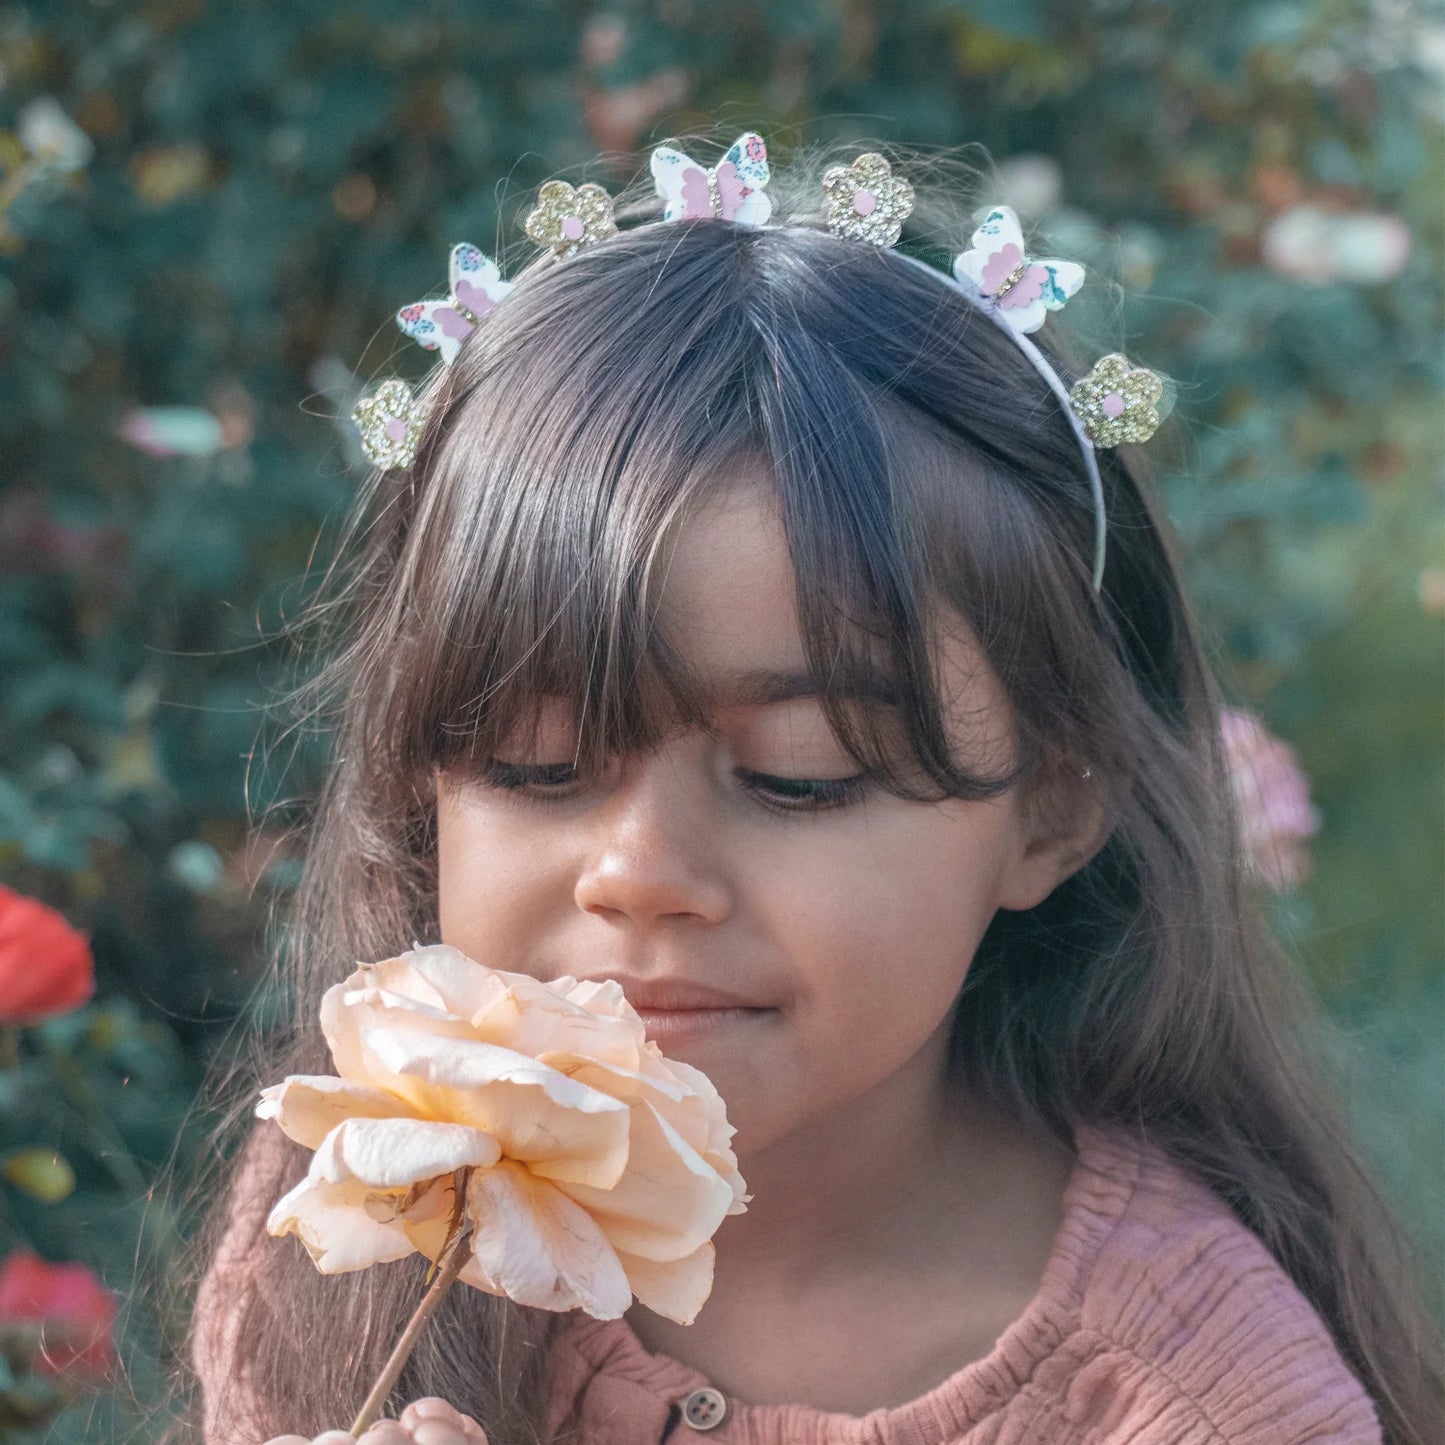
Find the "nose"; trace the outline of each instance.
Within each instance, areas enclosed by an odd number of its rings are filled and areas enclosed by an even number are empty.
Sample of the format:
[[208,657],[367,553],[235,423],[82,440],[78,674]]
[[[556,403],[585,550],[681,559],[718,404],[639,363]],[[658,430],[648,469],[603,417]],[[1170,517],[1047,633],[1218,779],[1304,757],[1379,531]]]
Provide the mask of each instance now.
[[578,908],[616,922],[626,919],[641,924],[672,918],[715,924],[727,917],[734,901],[720,858],[715,820],[709,818],[705,782],[687,775],[682,764],[667,751],[627,760],[612,793],[593,811],[593,834],[573,892]]

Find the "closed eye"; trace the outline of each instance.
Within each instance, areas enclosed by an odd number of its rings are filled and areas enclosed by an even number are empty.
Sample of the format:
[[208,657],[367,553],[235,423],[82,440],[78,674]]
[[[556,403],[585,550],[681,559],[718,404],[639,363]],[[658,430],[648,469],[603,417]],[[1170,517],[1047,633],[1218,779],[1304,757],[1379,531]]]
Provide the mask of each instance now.
[[837,779],[795,779],[738,769],[738,774],[746,786],[762,794],[766,794],[789,811],[819,810],[844,806],[857,800],[866,787],[868,779],[865,773]]
[[[858,800],[868,785],[867,773],[832,779],[793,778],[736,768],[735,775],[743,786],[767,806],[781,812],[815,812],[845,806]],[[572,797],[580,790],[581,778],[574,765],[562,763],[537,765],[515,764],[492,759],[481,770],[480,779],[485,785],[524,796],[542,803],[560,801]]]

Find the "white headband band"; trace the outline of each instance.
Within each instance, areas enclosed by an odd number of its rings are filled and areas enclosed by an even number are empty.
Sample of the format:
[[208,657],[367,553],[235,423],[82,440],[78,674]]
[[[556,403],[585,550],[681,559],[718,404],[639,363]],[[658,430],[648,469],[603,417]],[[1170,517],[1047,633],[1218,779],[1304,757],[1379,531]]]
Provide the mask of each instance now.
[[1102,482],[1094,446],[1071,401],[1070,392],[1054,367],[1027,335],[1015,329],[1002,314],[992,298],[970,283],[944,273],[916,257],[903,252],[895,252],[904,260],[965,296],[973,306],[1013,339],[1058,399],[1077,440],[1091,484],[1096,532],[1092,572],[1092,588],[1097,592],[1101,586],[1105,559],[1107,522]]

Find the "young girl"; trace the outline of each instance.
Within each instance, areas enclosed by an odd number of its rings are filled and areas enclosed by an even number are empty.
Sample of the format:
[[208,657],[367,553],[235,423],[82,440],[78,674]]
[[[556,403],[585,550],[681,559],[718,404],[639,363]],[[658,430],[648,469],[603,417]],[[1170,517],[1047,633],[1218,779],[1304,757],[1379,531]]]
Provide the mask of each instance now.
[[[666,151],[653,165],[666,210],[648,193],[611,215],[605,195],[550,191],[527,227],[545,252],[506,289],[477,258],[451,318],[409,307],[414,330],[439,325],[446,354],[415,414],[395,400],[374,432],[382,469],[357,517],[343,636],[312,704],[330,703],[336,738],[284,964],[297,1006],[284,1041],[257,1041],[236,1097],[287,1074],[332,1071],[316,1021],[321,993],[361,961],[438,939],[503,970],[618,979],[666,1052],[703,1068],[726,1099],[752,1204],[718,1231],[714,1292],[691,1328],[634,1307],[623,1321],[546,1314],[458,1286],[447,1295],[396,1387],[417,1440],[448,1438],[443,1401],[481,1424],[492,1444],[651,1445],[707,1433],[729,1445],[923,1445],[1429,1441],[1444,1427],[1438,1341],[1318,1057],[1321,1020],[1301,976],[1262,938],[1243,885],[1216,738],[1218,705],[1149,491],[1101,422],[1137,420],[1158,386],[1116,386],[1081,431],[1090,397],[1041,321],[1083,274],[1007,250],[1008,212],[948,276],[972,229],[957,186],[911,201],[903,167],[767,172],[758,142],[711,170]],[[417,1302],[417,1261],[322,1278],[294,1242],[265,1235],[266,1210],[303,1172],[306,1155],[269,1124],[254,1126],[207,1231],[193,1341],[207,1445],[243,1445],[347,1422]]]

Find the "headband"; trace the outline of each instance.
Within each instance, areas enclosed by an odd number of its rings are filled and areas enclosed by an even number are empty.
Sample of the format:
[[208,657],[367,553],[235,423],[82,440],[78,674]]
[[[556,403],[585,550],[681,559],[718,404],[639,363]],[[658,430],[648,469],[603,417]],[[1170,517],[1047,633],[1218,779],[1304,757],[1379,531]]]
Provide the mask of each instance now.
[[[1014,341],[1060,404],[1077,441],[1091,488],[1095,528],[1091,578],[1095,593],[1102,587],[1108,519],[1096,449],[1149,440],[1168,411],[1173,393],[1162,376],[1111,352],[1070,386],[1030,336],[1081,287],[1085,269],[1070,261],[1029,257],[1017,214],[1005,205],[991,208],[947,273],[901,251],[901,258],[958,292]],[[650,167],[666,221],[714,218],[757,227],[769,223],[773,207],[766,190],[771,173],[762,136],[745,132],[715,167],[705,167],[669,145],[652,152]],[[446,298],[412,303],[396,313],[400,328],[450,366],[464,341],[510,290],[497,265],[474,246],[462,243],[452,249]],[[823,179],[828,229],[835,235],[885,248],[895,247],[915,200],[911,182],[893,175],[887,159],[872,152],[827,171]],[[523,226],[530,240],[562,259],[617,233],[612,198],[597,184],[572,185],[555,179],[544,184]],[[352,413],[368,460],[383,468],[407,468],[413,463],[430,407],[402,380],[390,377],[357,403]]]

